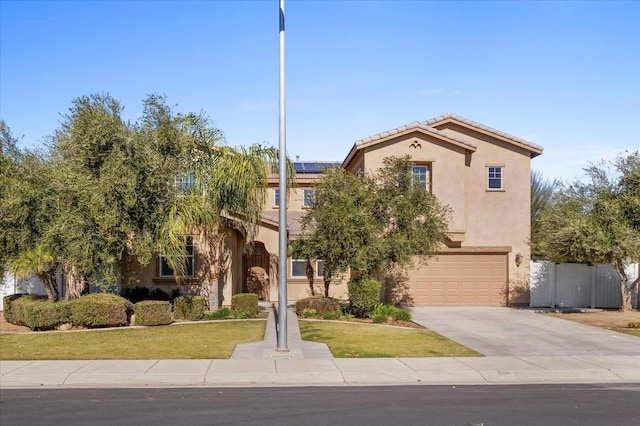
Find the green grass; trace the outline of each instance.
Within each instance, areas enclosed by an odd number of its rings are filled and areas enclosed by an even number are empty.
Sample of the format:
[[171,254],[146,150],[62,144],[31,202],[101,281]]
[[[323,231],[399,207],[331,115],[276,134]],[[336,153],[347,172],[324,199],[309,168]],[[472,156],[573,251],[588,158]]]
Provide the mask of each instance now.
[[100,359],[119,360],[145,359],[228,359],[237,344],[263,340],[266,321],[230,321],[224,322],[153,327],[138,329],[124,329],[22,334],[0,334],[0,360],[83,360]]
[[634,328],[623,328],[615,330],[622,333],[624,333],[635,336],[640,337],[640,329]]
[[482,355],[470,349],[431,331],[416,329],[407,329],[346,322],[331,322],[300,320],[299,323],[303,340],[326,343],[335,358],[367,358],[390,357],[465,357]]

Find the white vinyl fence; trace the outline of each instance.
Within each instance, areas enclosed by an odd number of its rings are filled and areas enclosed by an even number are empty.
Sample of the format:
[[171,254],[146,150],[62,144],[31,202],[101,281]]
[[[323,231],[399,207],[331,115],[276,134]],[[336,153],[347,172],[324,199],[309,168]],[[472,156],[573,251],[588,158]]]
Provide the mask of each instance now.
[[[551,262],[543,262],[531,261],[530,302],[530,307],[564,307],[587,308],[619,308],[621,304],[620,287],[620,280],[612,265],[608,264],[587,265],[583,264],[558,264]],[[639,264],[626,265],[625,270],[630,283],[638,277]],[[637,286],[632,297],[633,308],[638,308]]]
[[[0,286],[0,311],[3,311],[4,297],[8,295],[19,294],[33,294],[46,295],[46,291],[42,282],[34,275],[29,276],[28,278],[20,279],[16,278],[11,272],[5,272],[4,276],[1,277]],[[63,278],[59,273],[57,279],[60,296],[64,298],[65,287]],[[106,291],[98,287],[90,286],[89,291],[90,293]],[[118,286],[111,290],[117,294],[119,294],[120,287]]]

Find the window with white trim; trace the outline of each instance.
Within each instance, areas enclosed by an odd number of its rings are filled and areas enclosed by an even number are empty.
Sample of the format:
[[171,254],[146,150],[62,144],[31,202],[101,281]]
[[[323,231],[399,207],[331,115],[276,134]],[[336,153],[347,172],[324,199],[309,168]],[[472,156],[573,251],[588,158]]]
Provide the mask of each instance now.
[[292,257],[291,262],[291,277],[294,278],[306,278],[306,268],[307,260],[305,259],[293,259]]
[[318,259],[316,261],[315,276],[318,278],[323,278],[324,276],[324,264],[323,260]]
[[303,207],[310,207],[313,205],[314,195],[314,190],[312,189],[304,189],[303,194]]
[[174,183],[175,187],[180,191],[184,192],[189,190],[195,187],[196,181],[196,175],[192,171],[188,171],[180,174],[174,178]]
[[490,190],[498,190],[503,189],[503,166],[487,166],[488,175],[487,188]]
[[274,189],[274,205],[275,207],[279,207],[280,205],[280,190],[278,189]]
[[[185,261],[186,271],[186,275],[184,276],[190,277],[194,276],[194,251],[193,236],[187,236],[185,240],[186,248],[186,257]],[[159,256],[159,277],[174,277],[175,275],[174,271],[169,264],[167,257],[160,253]]]
[[423,165],[412,165],[412,175],[415,183],[423,188],[428,191],[430,190],[430,169],[429,165],[421,164]]

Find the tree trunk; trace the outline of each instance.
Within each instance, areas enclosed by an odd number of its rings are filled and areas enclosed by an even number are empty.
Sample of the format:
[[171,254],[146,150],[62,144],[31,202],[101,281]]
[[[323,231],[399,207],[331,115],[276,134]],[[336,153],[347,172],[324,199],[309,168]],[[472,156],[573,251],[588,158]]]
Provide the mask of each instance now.
[[309,259],[307,259],[305,270],[306,277],[307,277],[310,288],[311,294],[313,296],[315,296],[314,281],[314,270]]
[[51,302],[55,302],[59,297],[59,292],[57,286],[55,269],[50,269],[36,274],[43,284],[49,300]]
[[[620,308],[621,311],[628,311],[632,310],[631,297],[632,289],[627,288],[627,284],[628,280],[624,267],[623,263],[619,261],[614,261],[613,265],[621,281],[620,286],[621,300],[622,300]],[[637,279],[636,281],[634,285],[637,285]]]
[[85,290],[85,281],[84,277],[79,275],[75,267],[65,266],[66,286],[65,296],[65,300],[75,299],[81,296]]

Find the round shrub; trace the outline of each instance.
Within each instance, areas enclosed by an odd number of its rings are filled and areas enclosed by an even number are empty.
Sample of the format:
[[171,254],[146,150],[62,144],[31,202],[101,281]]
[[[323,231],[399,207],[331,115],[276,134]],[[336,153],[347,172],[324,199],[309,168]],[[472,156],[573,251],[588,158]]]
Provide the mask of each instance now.
[[366,316],[376,305],[380,303],[380,294],[381,284],[379,281],[372,278],[349,281],[348,288],[351,312],[356,316],[362,318]]
[[124,326],[129,324],[129,320],[130,316],[133,311],[133,305],[129,301],[122,297],[109,293],[92,293],[69,302],[69,306],[71,314],[71,322],[77,326],[91,328]]
[[141,301],[134,304],[135,322],[136,325],[149,326],[165,325],[173,323],[171,305],[169,301],[160,301],[150,300],[148,301]]
[[201,320],[204,316],[204,296],[179,296],[174,299],[173,311],[173,315],[175,319],[194,321]]

